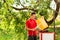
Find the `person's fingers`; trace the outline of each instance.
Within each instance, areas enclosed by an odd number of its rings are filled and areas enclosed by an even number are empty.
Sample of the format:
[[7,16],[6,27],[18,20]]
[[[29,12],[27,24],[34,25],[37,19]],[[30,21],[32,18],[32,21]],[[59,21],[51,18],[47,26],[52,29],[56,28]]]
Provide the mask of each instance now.
[[44,16],[41,17],[44,18]]

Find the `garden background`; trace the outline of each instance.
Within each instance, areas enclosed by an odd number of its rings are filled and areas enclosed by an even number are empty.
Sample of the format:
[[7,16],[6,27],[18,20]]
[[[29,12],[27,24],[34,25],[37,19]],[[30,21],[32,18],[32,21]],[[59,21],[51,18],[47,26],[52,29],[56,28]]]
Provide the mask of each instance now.
[[[36,12],[36,15],[38,19],[40,16],[39,15],[41,12],[45,19],[45,18],[49,26],[48,30],[49,32],[54,32],[54,20],[55,20],[55,27],[56,27],[56,30],[55,31],[56,31],[56,35],[55,36],[56,36],[56,40],[60,40],[60,9],[59,8],[56,10],[56,14],[55,11],[50,8],[50,3],[51,3],[51,0],[0,0],[0,40],[27,40],[27,31],[25,30],[25,23],[27,19],[29,18],[30,14],[33,11]],[[54,17],[57,17],[54,19]],[[60,0],[58,0],[60,2]],[[55,16],[54,15],[55,14]],[[55,0],[56,1],[56,0]],[[60,3],[59,3],[60,4]],[[57,7],[58,7],[58,6]],[[60,6],[59,6],[60,7]]]

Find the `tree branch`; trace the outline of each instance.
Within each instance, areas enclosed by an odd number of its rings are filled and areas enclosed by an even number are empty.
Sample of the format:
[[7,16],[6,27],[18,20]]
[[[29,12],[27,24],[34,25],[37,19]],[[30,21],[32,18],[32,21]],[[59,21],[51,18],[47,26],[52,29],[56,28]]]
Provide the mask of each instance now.
[[[54,13],[53,18],[49,21],[48,22],[45,18],[45,22],[46,21],[48,25],[51,25],[54,21],[58,15],[60,4],[60,2],[59,4],[57,0],[53,0],[56,2],[56,11],[54,11]],[[25,7],[21,8],[11,7],[14,8],[16,10],[31,10],[35,12],[37,11],[37,9],[31,8],[27,8]],[[36,4],[37,3],[40,1],[38,0],[37,0]],[[39,4],[38,3],[38,5],[39,5]],[[23,6],[23,5],[22,4],[22,6]]]
[[53,0],[57,3],[58,3],[58,0]]
[[[37,11],[37,9],[31,8],[26,8],[20,1],[21,6],[23,6],[23,8],[17,8],[12,6],[12,8],[14,8],[16,10],[31,10],[35,12]],[[37,3],[40,1],[38,0],[37,0],[36,4]],[[37,7],[39,5],[38,3]]]
[[45,21],[49,24],[48,25],[52,24],[58,15],[59,10],[59,6],[60,4],[56,1],[58,0],[55,0],[57,6],[56,7],[56,11],[54,11],[54,15],[52,19],[53,20],[47,21],[47,20]]
[[20,0],[20,2],[21,6],[25,7],[21,2]]
[[36,11],[38,11],[36,9],[26,8],[27,7],[23,8],[21,8],[11,7],[14,8],[16,10],[31,10],[35,12]]

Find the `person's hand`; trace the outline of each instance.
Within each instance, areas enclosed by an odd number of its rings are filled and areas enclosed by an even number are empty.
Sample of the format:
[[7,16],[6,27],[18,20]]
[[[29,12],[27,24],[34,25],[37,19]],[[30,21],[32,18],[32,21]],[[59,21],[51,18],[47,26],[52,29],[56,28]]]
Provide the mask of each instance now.
[[44,16],[41,17],[44,19]]
[[37,29],[35,28],[33,29],[31,30],[34,31]]
[[32,31],[35,31],[35,29],[32,29]]
[[39,32],[37,29],[36,31],[37,35]]

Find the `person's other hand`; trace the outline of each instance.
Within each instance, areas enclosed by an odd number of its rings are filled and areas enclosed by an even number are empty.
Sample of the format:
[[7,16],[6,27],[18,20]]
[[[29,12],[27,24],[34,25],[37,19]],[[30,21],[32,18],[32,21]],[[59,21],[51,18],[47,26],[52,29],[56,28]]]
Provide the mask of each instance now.
[[32,31],[35,31],[35,29],[32,29]]
[[41,17],[44,19],[44,16]]

